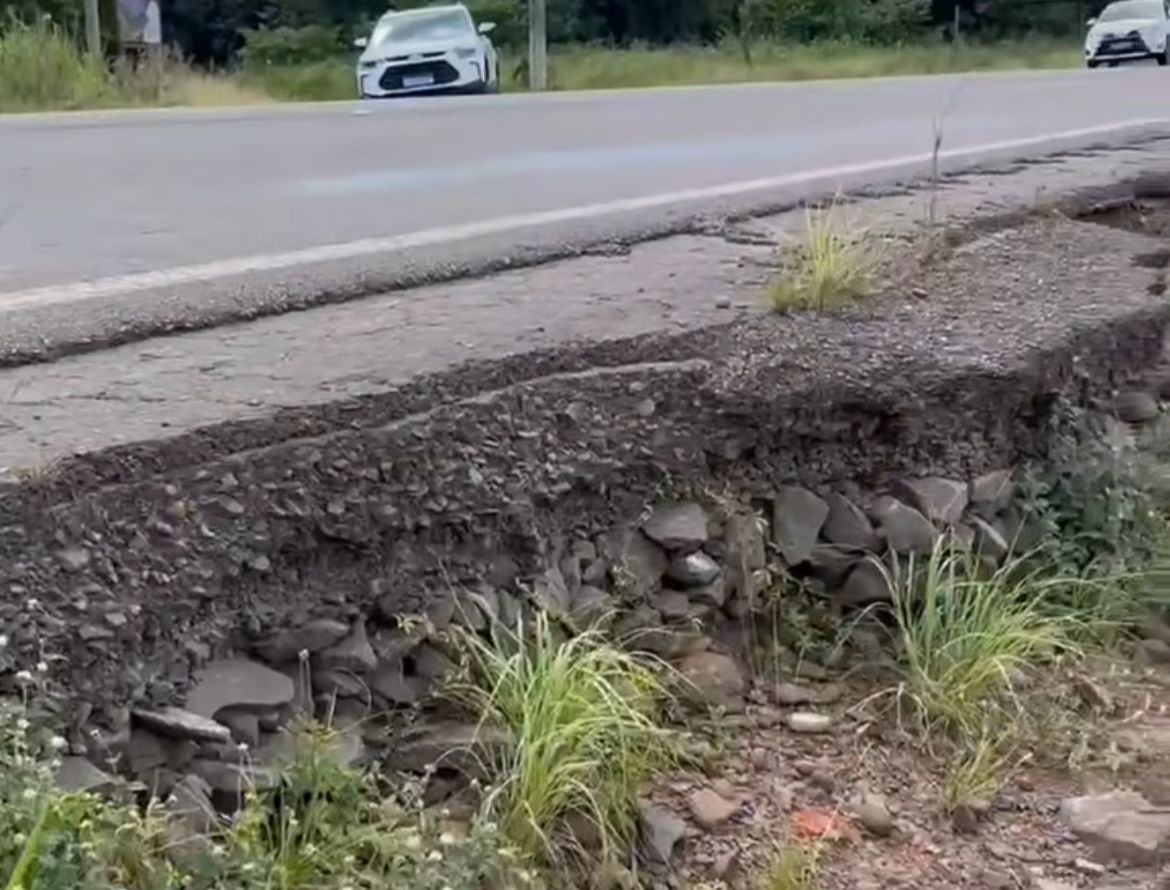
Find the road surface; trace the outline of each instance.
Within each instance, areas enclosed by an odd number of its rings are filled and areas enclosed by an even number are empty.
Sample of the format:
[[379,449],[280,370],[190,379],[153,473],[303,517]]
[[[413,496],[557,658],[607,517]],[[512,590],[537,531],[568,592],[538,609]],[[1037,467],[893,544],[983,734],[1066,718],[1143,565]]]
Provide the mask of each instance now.
[[1170,73],[1151,67],[1092,72],[1025,73],[529,96],[508,96],[222,110],[183,110],[0,118],[0,313],[54,305],[70,309],[120,300],[119,319],[160,289],[197,305],[201,293],[223,313],[226,302],[248,299],[248,275],[266,276],[268,301],[283,287],[361,289],[349,280],[407,263],[412,249],[451,259],[471,237],[491,238],[497,252],[547,232],[591,227],[595,234],[626,214],[652,215],[667,206],[742,202],[814,179],[874,179],[912,161],[921,168],[931,151],[935,120],[942,119],[943,147],[957,163],[971,150],[988,144],[1019,155],[1042,153],[1054,135],[1076,142],[1097,142],[1111,127],[1160,119],[1170,94]]

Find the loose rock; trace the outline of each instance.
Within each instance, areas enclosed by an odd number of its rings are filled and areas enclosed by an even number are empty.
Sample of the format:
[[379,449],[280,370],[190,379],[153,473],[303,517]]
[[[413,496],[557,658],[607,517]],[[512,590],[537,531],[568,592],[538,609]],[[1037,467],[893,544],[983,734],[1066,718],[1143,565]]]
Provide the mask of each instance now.
[[881,498],[874,508],[879,516],[880,527],[890,548],[897,552],[927,555],[931,553],[939,537],[939,532],[921,512],[893,498]]
[[293,700],[295,690],[292,681],[286,676],[258,662],[242,658],[213,661],[197,674],[195,684],[188,695],[185,710],[210,719],[224,708],[269,710],[286,706]]
[[694,791],[688,798],[688,807],[695,821],[706,830],[715,830],[731,819],[739,808],[739,804],[725,798],[710,788]]
[[779,491],[774,501],[773,512],[773,538],[786,564],[792,566],[807,561],[811,555],[830,512],[828,504],[814,493],[803,488],[794,486],[786,486]]
[[708,541],[708,517],[700,505],[692,503],[663,505],[655,509],[643,525],[642,530],[646,536],[667,551],[673,553],[688,553],[699,549]]
[[900,489],[906,493],[911,503],[929,520],[947,525],[953,525],[961,520],[968,503],[969,492],[967,483],[938,477],[927,477],[901,482]]
[[830,511],[823,529],[823,538],[832,544],[868,551],[876,549],[878,542],[875,529],[863,510],[847,498],[834,492],[825,499]]
[[1015,494],[1015,488],[1011,470],[1001,469],[991,471],[980,476],[971,481],[968,494],[970,504],[986,518],[990,518],[1010,506]]
[[1160,414],[1160,407],[1156,398],[1148,392],[1140,390],[1121,391],[1116,397],[1114,406],[1117,418],[1127,423],[1142,424],[1153,420]]
[[894,819],[884,798],[877,795],[866,795],[856,809],[856,815],[859,821],[866,830],[877,837],[887,837],[894,831]]
[[697,551],[689,554],[676,556],[669,564],[666,571],[666,576],[677,584],[684,588],[700,587],[710,583],[720,574],[720,566],[712,558],[702,551]]
[[260,641],[253,646],[253,651],[268,663],[278,665],[296,660],[302,651],[311,655],[341,640],[349,631],[348,624],[331,619],[317,619],[293,629],[283,631]]
[[736,713],[743,711],[746,682],[742,672],[735,660],[726,655],[711,651],[700,651],[687,656],[679,665],[679,672],[686,682],[684,692],[698,703]]
[[640,802],[639,809],[641,834],[648,849],[658,861],[669,864],[673,856],[675,847],[686,834],[686,824],[670,813],[648,802]]
[[132,712],[133,719],[142,727],[169,738],[226,743],[232,741],[229,728],[208,718],[177,708],[165,708],[157,711],[137,710]]
[[817,734],[826,733],[832,730],[835,721],[831,716],[812,712],[793,712],[785,716],[785,723],[791,731],[803,734]]
[[1162,860],[1170,849],[1170,813],[1152,807],[1143,796],[1134,792],[1119,791],[1101,795],[1068,799],[1062,803],[1060,813],[1063,820],[1084,843],[1090,847],[1099,859],[1131,865],[1148,865]]

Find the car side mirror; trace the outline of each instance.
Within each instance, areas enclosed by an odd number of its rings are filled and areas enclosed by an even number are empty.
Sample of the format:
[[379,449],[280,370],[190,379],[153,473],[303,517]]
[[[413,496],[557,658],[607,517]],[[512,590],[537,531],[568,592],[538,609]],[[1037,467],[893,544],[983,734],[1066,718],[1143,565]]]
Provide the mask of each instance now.
[[478,32],[482,35],[487,35],[496,29],[496,23],[492,22],[484,22],[478,25]]
[[358,37],[353,42],[353,46],[358,49],[364,49],[368,47],[369,41],[367,37]]
[[1091,27],[1096,24],[1098,18],[1094,17],[1090,17],[1090,18],[1086,20],[1086,26]]

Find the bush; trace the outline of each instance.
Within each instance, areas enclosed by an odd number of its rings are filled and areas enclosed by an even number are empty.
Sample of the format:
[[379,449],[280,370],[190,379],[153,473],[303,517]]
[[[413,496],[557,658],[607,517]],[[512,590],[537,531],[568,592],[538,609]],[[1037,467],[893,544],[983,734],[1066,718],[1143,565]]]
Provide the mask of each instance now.
[[243,31],[244,46],[242,58],[247,67],[287,66],[306,65],[334,60],[348,49],[343,43],[340,30],[322,25],[310,25],[302,28],[280,27],[269,29],[248,29]]
[[353,67],[347,63],[324,61],[309,65],[297,66],[277,65],[245,71],[243,78],[245,85],[253,85],[271,98],[281,101],[329,101],[355,99],[357,90]]
[[0,112],[80,108],[103,103],[110,91],[109,77],[101,64],[90,59],[78,44],[52,23],[39,18],[29,25],[11,18],[5,23],[0,23]]

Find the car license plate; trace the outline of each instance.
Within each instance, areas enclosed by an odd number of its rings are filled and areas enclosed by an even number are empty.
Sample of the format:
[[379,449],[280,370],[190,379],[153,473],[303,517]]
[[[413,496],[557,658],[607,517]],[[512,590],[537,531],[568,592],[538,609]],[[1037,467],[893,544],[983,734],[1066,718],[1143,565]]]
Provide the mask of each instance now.
[[433,74],[420,74],[416,75],[404,75],[402,81],[404,88],[415,88],[433,85],[434,79]]

